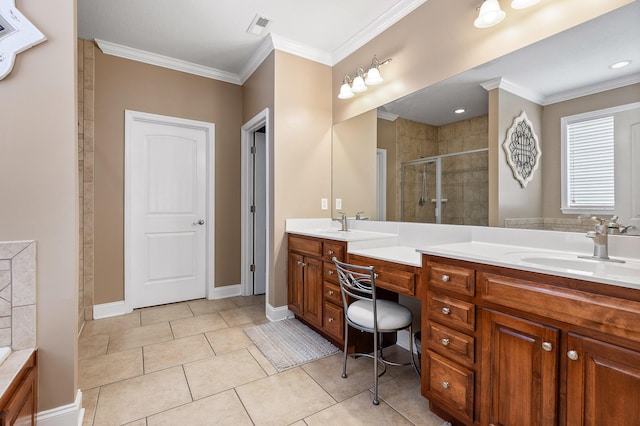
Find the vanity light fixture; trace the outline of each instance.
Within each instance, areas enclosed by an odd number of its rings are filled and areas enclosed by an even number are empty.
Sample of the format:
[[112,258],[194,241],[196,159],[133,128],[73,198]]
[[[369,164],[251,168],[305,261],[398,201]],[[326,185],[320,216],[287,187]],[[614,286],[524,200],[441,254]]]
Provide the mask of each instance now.
[[629,60],[623,60],[625,61],[620,61],[610,65],[609,68],[612,69],[619,69],[628,66],[633,61]]
[[349,75],[345,75],[338,97],[340,99],[348,99],[353,97],[355,93],[360,93],[364,92],[369,88],[366,86],[371,86],[379,84],[384,81],[380,73],[379,67],[388,63],[393,59],[390,58],[380,62],[374,54],[370,67],[365,74],[363,67],[358,69],[352,79]]
[[[480,7],[478,8],[479,12],[478,16],[474,22],[474,26],[478,28],[488,28],[498,24],[505,18],[506,14],[501,8],[498,0],[484,0]],[[511,7],[518,10],[527,8],[536,4],[541,0],[512,0]]]

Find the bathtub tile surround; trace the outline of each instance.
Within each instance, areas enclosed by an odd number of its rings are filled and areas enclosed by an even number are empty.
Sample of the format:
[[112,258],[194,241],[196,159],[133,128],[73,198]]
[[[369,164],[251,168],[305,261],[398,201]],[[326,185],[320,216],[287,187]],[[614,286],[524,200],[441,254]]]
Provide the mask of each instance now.
[[0,242],[0,346],[11,346],[14,351],[33,348],[36,346],[36,297],[35,260],[36,250],[34,241],[22,241],[20,242]]

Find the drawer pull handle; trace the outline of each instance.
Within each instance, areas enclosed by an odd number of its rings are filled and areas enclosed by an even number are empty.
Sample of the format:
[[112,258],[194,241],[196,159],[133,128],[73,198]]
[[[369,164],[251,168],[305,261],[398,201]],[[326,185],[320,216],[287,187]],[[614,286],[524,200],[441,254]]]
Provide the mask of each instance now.
[[334,295],[334,291],[333,290],[329,290],[328,293],[329,296],[333,296]]
[[542,344],[542,348],[543,350],[548,352],[552,351],[553,347],[553,345],[549,342],[543,342]]
[[329,256],[333,256],[334,255],[334,251],[330,249],[329,249],[327,253],[328,253]]
[[448,346],[450,342],[451,341],[447,338],[443,338],[441,341],[441,342],[444,346]]
[[376,273],[374,273],[374,278],[377,279],[379,275]]
[[328,275],[333,275],[334,273],[334,271],[332,270],[328,270]]
[[450,276],[448,275],[443,274],[441,277],[442,281],[447,282],[450,280]]
[[333,322],[335,320],[331,317],[329,317],[328,320],[329,323]]
[[443,381],[441,384],[444,389],[448,389],[450,387],[450,383],[446,381]]
[[451,312],[450,308],[446,307],[443,307],[441,310],[442,314],[447,315],[449,315]]
[[578,354],[576,351],[572,350],[571,350],[567,352],[567,355],[569,359],[574,361],[578,360]]

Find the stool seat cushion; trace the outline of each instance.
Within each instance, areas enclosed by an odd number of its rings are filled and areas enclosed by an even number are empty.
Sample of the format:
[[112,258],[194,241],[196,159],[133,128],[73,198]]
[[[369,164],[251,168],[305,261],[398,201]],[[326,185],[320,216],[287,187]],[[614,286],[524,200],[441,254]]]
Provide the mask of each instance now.
[[[377,299],[378,330],[383,331],[387,330],[394,331],[408,327],[412,322],[412,313],[408,308],[395,302]],[[373,317],[373,303],[369,300],[357,300],[348,306],[347,316],[352,322],[363,327],[372,329],[374,328]]]

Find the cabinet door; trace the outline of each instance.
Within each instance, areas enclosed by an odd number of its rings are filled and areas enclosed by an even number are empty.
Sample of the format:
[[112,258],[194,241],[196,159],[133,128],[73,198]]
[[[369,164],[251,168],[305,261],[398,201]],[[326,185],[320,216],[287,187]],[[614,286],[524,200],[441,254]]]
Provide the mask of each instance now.
[[295,314],[301,316],[303,315],[303,303],[304,271],[303,264],[304,266],[304,257],[295,253],[289,253],[288,260],[288,307]]
[[303,302],[304,318],[310,323],[322,327],[322,323],[323,319],[322,315],[323,293],[323,264],[322,260],[308,257],[304,257],[304,281]]
[[557,424],[558,371],[558,351],[559,333],[557,329],[524,319],[490,310],[483,310],[482,315],[482,410],[482,424],[505,425],[550,425]]
[[636,426],[640,423],[640,353],[585,337],[570,334],[568,338],[567,367],[567,414],[566,425],[571,426],[576,425],[595,426],[599,425]]

